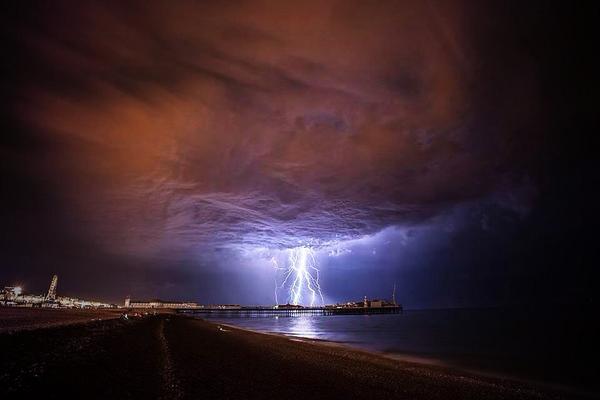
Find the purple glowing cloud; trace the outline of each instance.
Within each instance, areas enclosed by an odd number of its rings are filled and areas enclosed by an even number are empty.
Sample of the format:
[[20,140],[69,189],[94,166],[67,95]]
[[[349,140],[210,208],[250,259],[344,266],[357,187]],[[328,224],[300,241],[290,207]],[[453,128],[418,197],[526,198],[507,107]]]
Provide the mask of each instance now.
[[[60,194],[72,218],[95,241],[111,251],[137,254],[228,247],[284,248],[356,238],[398,224],[411,224],[432,217],[453,204],[486,195],[497,188],[490,177],[510,177],[514,159],[508,156],[519,117],[535,98],[532,85],[522,85],[518,74],[506,76],[496,97],[481,104],[482,94],[497,87],[494,67],[488,65],[484,52],[467,34],[468,26],[463,9],[456,4],[435,8],[418,4],[331,2],[302,4],[281,3],[232,5],[179,3],[175,6],[148,4],[136,9],[124,5],[64,6],[74,26],[68,28],[51,17],[38,32],[28,32],[27,44],[54,73],[53,84],[33,85],[23,92],[22,117],[57,144],[55,153],[39,161],[41,169],[52,164],[52,184]],[[509,102],[508,98],[520,98],[519,104]],[[473,85],[489,78],[490,84]]]

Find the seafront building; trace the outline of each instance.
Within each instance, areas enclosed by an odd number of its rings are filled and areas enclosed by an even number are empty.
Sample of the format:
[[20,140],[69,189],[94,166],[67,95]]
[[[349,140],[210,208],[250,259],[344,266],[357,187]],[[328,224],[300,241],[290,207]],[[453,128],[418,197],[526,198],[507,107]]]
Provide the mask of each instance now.
[[131,300],[130,298],[126,298],[124,304],[125,309],[126,308],[157,309],[190,309],[203,308],[203,306],[193,302],[171,301],[167,301],[156,299],[146,301],[138,300]]
[[58,276],[54,275],[51,280],[50,286],[46,295],[24,294],[22,288],[17,286],[15,287],[9,286],[5,287],[0,293],[0,305],[14,307],[33,307],[56,308],[116,308],[116,305],[95,301],[82,299],[71,297],[57,296]]
[[395,295],[391,302],[386,300],[374,299],[367,299],[366,295],[362,301],[349,302],[343,303],[339,303],[325,306],[326,308],[345,309],[355,309],[359,308],[364,309],[369,309],[392,308],[399,307],[395,300]]

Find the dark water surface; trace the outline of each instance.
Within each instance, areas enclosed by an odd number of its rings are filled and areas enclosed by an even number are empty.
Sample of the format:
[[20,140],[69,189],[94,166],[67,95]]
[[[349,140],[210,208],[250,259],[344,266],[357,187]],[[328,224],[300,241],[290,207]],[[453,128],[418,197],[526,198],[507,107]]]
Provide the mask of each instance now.
[[211,317],[207,319],[254,330],[343,343],[360,348],[388,353],[393,355],[423,358],[458,367],[571,386],[596,392],[599,386],[596,382],[597,370],[594,349],[598,334],[592,312],[576,308],[525,309],[521,308],[501,309],[485,309],[414,310],[395,315],[316,316],[312,315],[287,317]]

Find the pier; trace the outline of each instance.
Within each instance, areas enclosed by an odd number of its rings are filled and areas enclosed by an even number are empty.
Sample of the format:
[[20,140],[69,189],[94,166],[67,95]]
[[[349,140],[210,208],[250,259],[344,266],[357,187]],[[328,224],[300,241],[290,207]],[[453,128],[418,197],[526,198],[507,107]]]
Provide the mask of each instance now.
[[338,308],[332,307],[254,307],[224,308],[180,308],[175,311],[179,313],[202,314],[217,315],[231,317],[274,316],[318,315],[330,316],[335,315],[359,315],[382,314],[401,314],[403,310],[401,305],[396,306],[376,307],[342,307]]

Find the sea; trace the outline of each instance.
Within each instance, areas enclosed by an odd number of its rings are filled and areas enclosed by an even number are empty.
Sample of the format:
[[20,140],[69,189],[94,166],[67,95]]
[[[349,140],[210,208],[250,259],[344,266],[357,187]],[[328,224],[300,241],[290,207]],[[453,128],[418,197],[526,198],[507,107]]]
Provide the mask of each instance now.
[[337,343],[383,354],[387,356],[405,360],[451,367],[458,370],[544,383],[595,392],[598,390],[595,348],[599,330],[593,323],[595,312],[577,307],[511,307],[509,308],[406,310],[400,314],[370,315],[335,315],[331,316],[313,315],[245,317],[200,316],[205,319],[256,331]]

